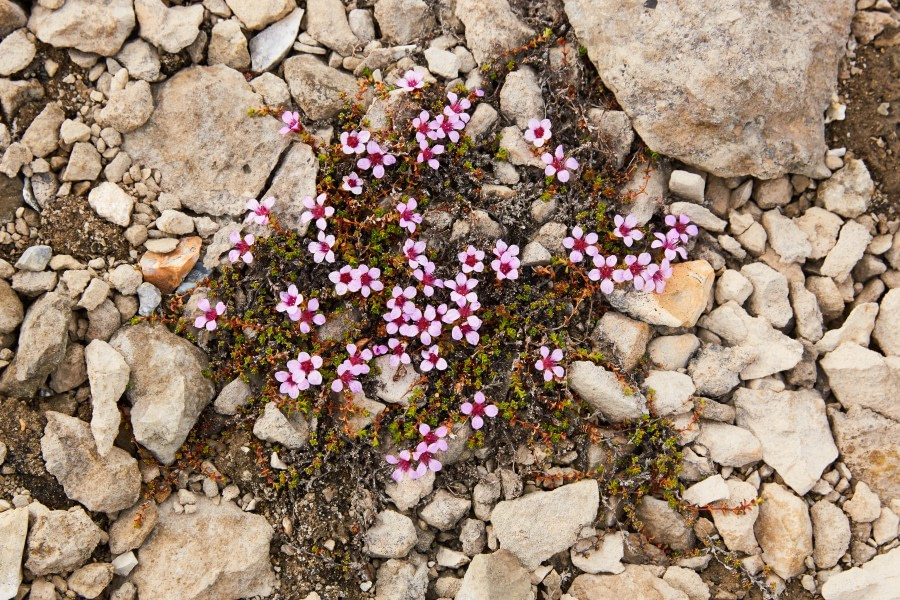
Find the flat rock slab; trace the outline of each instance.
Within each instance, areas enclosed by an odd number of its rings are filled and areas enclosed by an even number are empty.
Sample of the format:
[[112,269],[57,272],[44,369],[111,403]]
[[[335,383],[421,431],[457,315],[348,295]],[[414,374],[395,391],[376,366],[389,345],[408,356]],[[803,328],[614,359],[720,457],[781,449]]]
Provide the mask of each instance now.
[[181,71],[165,82],[156,86],[153,92],[156,108],[148,121],[141,127],[124,137],[123,147],[135,163],[159,169],[162,174],[161,186],[163,191],[175,194],[181,201],[182,206],[198,213],[214,215],[241,215],[248,199],[258,197],[289,141],[278,133],[281,122],[272,116],[248,117],[247,110],[265,105],[262,97],[255,93],[239,72],[223,65],[210,67],[193,67]]
[[843,54],[854,11],[854,1],[784,0],[763,3],[750,0],[698,0],[691,2],[647,2],[643,0],[565,0],[565,9],[580,42],[585,46],[602,79],[633,122],[636,131],[651,149],[723,177],[746,175],[769,179],[789,173],[827,175],[823,161],[825,151],[823,113],[835,88],[838,63]]

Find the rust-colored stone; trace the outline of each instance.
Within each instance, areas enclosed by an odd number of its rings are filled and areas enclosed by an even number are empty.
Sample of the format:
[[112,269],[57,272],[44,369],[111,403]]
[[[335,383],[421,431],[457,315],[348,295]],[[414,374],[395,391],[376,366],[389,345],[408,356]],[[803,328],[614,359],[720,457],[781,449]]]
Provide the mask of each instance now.
[[151,283],[157,287],[163,293],[172,293],[178,286],[195,265],[199,257],[202,244],[201,238],[196,236],[181,239],[175,249],[171,252],[164,254],[147,251],[140,260],[140,265],[143,275],[144,281]]

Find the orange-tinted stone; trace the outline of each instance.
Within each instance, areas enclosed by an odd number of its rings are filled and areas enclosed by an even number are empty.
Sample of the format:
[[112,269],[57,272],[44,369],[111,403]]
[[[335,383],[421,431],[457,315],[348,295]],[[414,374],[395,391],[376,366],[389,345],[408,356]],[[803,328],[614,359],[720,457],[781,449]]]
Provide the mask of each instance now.
[[175,249],[171,252],[164,254],[148,251],[141,257],[140,264],[144,280],[156,286],[163,293],[172,293],[184,279],[194,266],[199,258],[202,241],[200,237],[195,236],[181,239]]

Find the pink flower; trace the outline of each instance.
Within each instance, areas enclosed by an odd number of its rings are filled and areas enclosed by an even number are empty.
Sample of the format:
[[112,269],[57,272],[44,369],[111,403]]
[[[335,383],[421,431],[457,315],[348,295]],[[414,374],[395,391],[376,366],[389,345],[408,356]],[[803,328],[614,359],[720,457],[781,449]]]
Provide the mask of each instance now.
[[458,259],[462,266],[462,271],[467,274],[473,272],[482,272],[484,268],[483,261],[485,253],[471,245],[469,245],[464,252],[460,252],[458,255]]
[[679,215],[667,215],[665,218],[665,223],[675,231],[678,233],[683,243],[687,243],[689,241],[689,237],[698,235],[698,229],[696,225],[692,224],[689,216],[681,214]]
[[537,147],[542,147],[546,141],[550,139],[551,135],[551,123],[549,119],[538,120],[536,119],[530,119],[528,122],[528,127],[524,134],[524,138],[528,141],[533,143]]
[[392,290],[392,298],[387,301],[386,305],[388,309],[397,309],[403,312],[410,312],[414,309],[414,305],[411,300],[416,297],[417,290],[411,286],[404,288],[400,288],[399,286],[395,286]]
[[325,324],[327,318],[322,314],[317,312],[319,308],[319,301],[315,298],[310,298],[307,302],[307,308],[300,311],[296,318],[292,317],[292,320],[299,321],[299,328],[302,333],[310,333],[313,326],[320,326]]
[[375,344],[372,350],[374,356],[381,356],[387,354],[389,350],[388,346],[384,344]]
[[291,284],[285,292],[279,292],[280,301],[276,306],[276,312],[286,312],[289,317],[293,320],[298,320],[300,313],[300,305],[303,301],[303,297],[299,292],[295,284]]
[[596,255],[598,251],[595,245],[598,241],[598,237],[597,233],[592,232],[585,235],[580,226],[575,226],[572,231],[572,236],[564,238],[562,243],[564,247],[571,250],[569,257],[570,261],[574,263],[578,263],[582,261],[585,255],[592,256]]
[[353,366],[348,359],[346,360],[337,367],[337,374],[338,378],[333,381],[331,385],[332,391],[339,392],[346,388],[351,392],[357,394],[362,392],[362,385],[356,378],[357,375]]
[[465,338],[468,343],[473,346],[479,344],[480,336],[478,330],[482,324],[481,319],[474,315],[469,315],[462,323],[455,326],[451,333],[453,339],[458,341]]
[[422,223],[422,216],[414,211],[418,205],[415,198],[409,198],[408,202],[399,202],[396,209],[399,214],[399,223],[400,227],[406,229],[411,234],[415,233],[417,225]]
[[428,260],[424,254],[426,247],[426,242],[422,241],[415,241],[411,239],[407,239],[404,244],[402,251],[403,255],[408,261],[409,267],[414,269]]
[[413,454],[413,458],[419,462],[417,471],[422,477],[428,469],[436,473],[442,469],[442,464],[433,457],[440,449],[436,444],[429,445],[423,441],[417,446],[416,450]]
[[378,280],[381,273],[380,269],[376,268],[370,268],[362,263],[359,267],[351,272],[352,280],[348,286],[349,292],[360,292],[363,297],[368,297],[372,291],[377,292],[383,290],[383,284]]
[[[460,318],[460,312],[458,309],[449,307],[447,304],[442,304],[438,306],[437,312],[444,324],[452,324]],[[474,304],[478,304],[476,301]]]
[[436,157],[444,152],[444,145],[436,145],[430,148],[427,140],[422,140],[420,143],[420,151],[417,157],[417,163],[427,162],[432,169],[437,170],[440,165]]
[[462,404],[460,410],[463,414],[471,417],[472,429],[479,430],[484,424],[484,417],[495,418],[499,412],[498,408],[492,404],[486,404],[486,399],[483,392],[479,391],[474,394],[474,403],[466,402]]
[[666,285],[667,281],[673,274],[673,270],[667,259],[663,259],[660,265],[652,264],[647,267],[644,274],[644,291],[649,292],[655,291],[657,293],[662,293]]
[[299,112],[284,111],[281,116],[283,122],[286,125],[280,129],[279,133],[283,135],[287,135],[292,132],[299,132],[302,130],[302,126],[299,121]]
[[355,172],[351,172],[350,174],[342,178],[342,189],[343,189],[357,195],[361,194],[362,190],[363,182]]
[[481,306],[478,301],[471,301],[459,306],[458,313],[458,318],[466,319],[470,316],[474,314],[479,310]]
[[234,263],[241,259],[247,264],[253,263],[253,256],[250,250],[255,242],[255,237],[251,234],[246,234],[242,240],[239,231],[232,231],[229,237],[232,244],[234,244],[234,248],[230,250],[228,255],[230,262]]
[[325,193],[319,195],[314,199],[309,196],[305,196],[302,200],[303,206],[309,210],[302,212],[301,218],[301,222],[306,223],[315,219],[317,228],[321,230],[325,230],[327,226],[326,218],[332,216],[335,211],[333,207],[325,205],[326,197]]
[[303,378],[301,373],[290,371],[277,371],[275,374],[275,379],[280,382],[279,393],[286,395],[293,399],[298,397],[300,389],[299,385]]
[[536,369],[543,372],[543,379],[548,382],[555,378],[563,378],[565,371],[558,363],[563,359],[563,353],[561,349],[555,349],[551,352],[547,346],[540,347],[540,354],[542,358],[538,360],[535,364]]
[[682,246],[682,240],[680,235],[676,229],[670,229],[668,233],[664,234],[657,232],[653,234],[657,239],[652,242],[651,248],[662,248],[666,259],[671,261],[676,259],[679,255],[684,259],[688,258],[686,249]]
[[388,341],[389,353],[390,351],[389,364],[393,367],[398,367],[402,364],[407,365],[411,363],[411,359],[408,353],[406,352],[408,345],[407,343],[396,338],[390,338]]
[[323,230],[318,232],[317,242],[311,242],[308,247],[309,252],[313,254],[314,262],[319,263],[326,261],[332,264],[335,260],[335,256],[333,250],[336,241],[334,235],[326,235]]
[[643,233],[638,229],[636,229],[637,223],[637,219],[632,213],[623,218],[621,215],[614,215],[614,222],[616,226],[613,232],[616,237],[622,238],[625,245],[631,247],[633,241],[643,239]]
[[472,290],[478,285],[478,280],[468,277],[463,273],[458,273],[455,279],[444,283],[451,291],[451,300],[455,302],[459,305],[463,305],[467,302],[477,301],[477,294]]
[[419,425],[418,430],[423,439],[423,442],[430,446],[432,445],[436,446],[437,450],[445,451],[449,448],[445,439],[448,434],[448,429],[444,426],[440,426],[432,431],[429,425],[423,423]]
[[335,286],[335,291],[338,296],[342,296],[348,292],[350,283],[353,281],[352,267],[350,265],[346,265],[339,270],[333,271],[329,275],[329,279]]
[[405,474],[409,474],[410,479],[414,480],[422,477],[412,466],[413,458],[408,450],[401,450],[396,457],[392,455],[386,455],[385,459],[388,464],[396,466],[391,476],[393,480],[399,483]]
[[[496,273],[497,279],[501,281],[505,279],[514,280],[518,278],[518,269],[520,265],[520,260],[516,255],[518,252],[518,247],[513,244],[508,251],[504,252],[496,259],[491,262],[491,267]],[[515,254],[511,251],[515,248]]]
[[435,140],[447,137],[454,143],[458,142],[460,136],[458,130],[465,128],[465,124],[455,113],[451,115],[438,115],[435,119],[430,122],[429,126],[431,130],[428,135],[430,139]]
[[542,161],[547,165],[545,168],[545,176],[551,177],[555,174],[560,182],[565,183],[570,179],[570,171],[573,171],[579,167],[579,163],[573,157],[565,158],[562,144],[558,145],[554,155],[545,152],[541,157]]
[[416,308],[409,316],[409,322],[400,328],[400,334],[409,337],[415,337],[417,334],[423,344],[431,344],[433,340],[440,336],[442,328],[442,323],[434,307],[429,305],[423,310]]
[[275,202],[275,197],[270,197],[265,199],[261,203],[254,199],[249,200],[246,205],[247,210],[250,211],[245,220],[246,223],[252,220],[259,225],[268,225],[271,209]]
[[342,147],[342,151],[346,154],[360,154],[364,152],[371,135],[369,131],[363,130],[358,132],[354,130],[349,132],[343,132],[340,136],[340,140]]
[[321,374],[318,370],[323,364],[323,359],[317,355],[311,355],[306,352],[299,352],[297,359],[288,363],[288,368],[294,375],[296,380],[299,375],[298,385],[300,390],[306,390],[312,385],[320,385],[323,380]]
[[420,73],[411,69],[406,71],[402,78],[401,78],[396,81],[396,85],[401,89],[408,92],[425,87],[424,86],[424,76]]
[[444,110],[444,114],[448,116],[452,114],[458,115],[459,119],[465,123],[469,122],[470,116],[465,111],[471,107],[470,101],[465,97],[460,98],[453,92],[448,92],[447,97],[449,101],[449,105],[445,106]]
[[639,256],[629,255],[624,258],[625,269],[621,269],[614,272],[614,280],[620,283],[626,281],[633,281],[636,289],[640,290],[643,286],[643,274],[646,267],[651,262],[651,257],[649,253],[641,253]]
[[203,313],[196,317],[194,323],[194,327],[198,329],[204,328],[209,331],[214,331],[217,327],[217,320],[226,310],[226,305],[222,302],[218,302],[214,308],[210,305],[208,298],[203,298],[198,301],[197,308]]
[[367,363],[369,361],[373,358],[373,354],[371,350],[365,349],[358,349],[355,344],[349,344],[345,347],[348,353],[348,360],[353,368],[356,375],[366,374],[369,373],[370,369]]
[[396,161],[396,157],[387,153],[387,148],[380,146],[376,141],[369,141],[366,146],[367,156],[358,160],[357,167],[364,171],[372,168],[373,175],[378,179],[383,178],[385,171],[383,167],[393,165]]
[[500,239],[495,244],[495,246],[492,250],[493,254],[499,258],[505,254],[511,256],[518,256],[519,252],[519,247],[516,245],[508,246],[504,240]]
[[595,268],[588,272],[588,276],[591,281],[601,281],[600,289],[603,293],[608,294],[612,293],[614,286],[615,267],[617,263],[617,257],[614,255],[604,258],[602,255],[598,254],[593,257],[593,263]]
[[433,262],[426,260],[423,263],[420,259],[419,266],[414,272],[414,276],[423,286],[423,294],[427,297],[433,296],[434,292],[434,288],[444,288],[444,281],[434,276],[435,266]]
[[425,140],[430,130],[429,125],[430,114],[426,111],[422,111],[419,116],[412,120],[412,125],[416,132],[416,141],[420,143]]
[[420,366],[421,372],[428,372],[434,369],[441,371],[446,370],[448,366],[447,361],[442,357],[440,357],[440,350],[437,345],[433,345],[429,348],[421,351],[421,353],[423,360]]
[[383,319],[387,322],[386,331],[389,335],[394,335],[398,333],[401,327],[403,327],[407,321],[407,315],[399,308],[393,308],[388,313],[383,314]]

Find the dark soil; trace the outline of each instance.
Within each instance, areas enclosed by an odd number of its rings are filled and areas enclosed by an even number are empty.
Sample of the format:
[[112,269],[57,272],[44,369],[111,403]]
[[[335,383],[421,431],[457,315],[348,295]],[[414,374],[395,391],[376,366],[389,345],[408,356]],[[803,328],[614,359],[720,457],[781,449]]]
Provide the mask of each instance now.
[[40,242],[51,246],[55,254],[68,254],[85,261],[98,257],[112,257],[118,259],[128,259],[130,246],[124,236],[123,229],[98,216],[89,205],[86,196],[66,196],[47,206],[41,215]]

